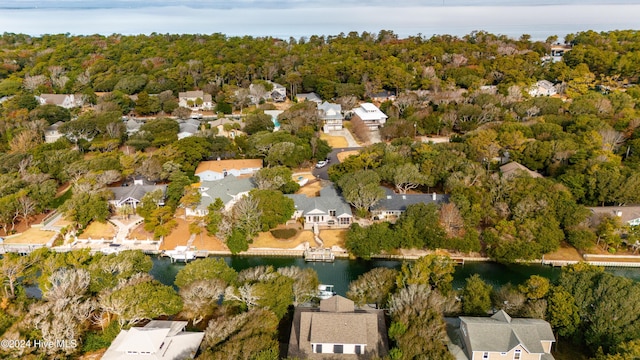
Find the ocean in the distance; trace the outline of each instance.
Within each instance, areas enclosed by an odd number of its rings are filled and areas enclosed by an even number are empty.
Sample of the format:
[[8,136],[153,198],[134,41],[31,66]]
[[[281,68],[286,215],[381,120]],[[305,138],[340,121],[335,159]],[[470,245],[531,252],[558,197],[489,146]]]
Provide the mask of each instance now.
[[599,0],[542,0],[490,0],[486,1],[468,0],[408,0],[395,3],[379,0],[362,1],[350,0],[307,1],[295,0],[146,0],[87,1],[69,0],[0,0],[0,32],[36,35],[59,33],[78,35],[100,34],[107,35],[116,33],[125,35],[159,33],[192,34],[222,33],[232,36],[269,36],[287,39],[323,35],[366,31],[376,33],[381,30],[391,30],[402,37],[420,34],[427,37],[438,34],[462,36],[476,30],[482,30],[515,38],[527,33],[533,40],[543,40],[552,35],[557,35],[561,40],[565,34],[588,30],[603,31],[622,29],[640,29],[640,0],[614,0],[610,2]]

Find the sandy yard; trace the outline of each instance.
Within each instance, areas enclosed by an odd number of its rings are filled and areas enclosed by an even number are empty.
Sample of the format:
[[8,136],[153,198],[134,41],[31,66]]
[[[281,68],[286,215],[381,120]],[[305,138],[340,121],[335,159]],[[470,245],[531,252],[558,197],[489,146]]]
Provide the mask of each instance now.
[[356,155],[360,152],[357,150],[353,150],[351,151],[345,151],[337,153],[338,160],[341,162],[342,162],[348,157],[352,155]]
[[335,136],[329,135],[325,133],[321,133],[320,139],[327,141],[328,144],[333,148],[343,148],[348,147],[348,143],[344,136]]
[[[175,218],[178,225],[169,235],[165,237],[160,247],[160,250],[173,250],[177,246],[186,246],[191,235],[189,231],[189,222],[184,220],[183,218]],[[215,236],[211,236],[207,234],[206,229],[203,228],[201,234],[195,236],[192,246],[199,250],[218,251],[224,251],[228,250],[225,244]],[[128,237],[131,239],[141,239],[139,240],[153,239],[153,233],[144,230],[144,225],[142,224],[130,232]]]
[[107,222],[103,223],[96,221],[92,221],[87,227],[84,231],[78,238],[85,239],[89,238],[94,239],[110,239],[114,237],[117,233],[117,229],[112,224]]
[[319,235],[320,239],[324,242],[324,247],[329,248],[333,246],[338,246],[345,249],[345,241],[346,237],[347,229],[333,229],[331,230],[321,230]]
[[269,248],[288,249],[292,249],[306,242],[308,242],[310,246],[317,246],[314,240],[312,231],[308,230],[301,230],[293,237],[289,239],[277,239],[269,232],[260,232],[250,245],[250,248]]
[[46,231],[40,230],[36,228],[30,228],[15,237],[9,238],[4,241],[7,244],[45,244],[52,239],[52,237],[56,235],[56,233],[51,231]]
[[320,181],[316,181],[312,183],[309,183],[299,189],[296,193],[297,194],[303,194],[309,197],[317,197],[319,196],[319,192],[322,188],[321,183]]
[[584,260],[582,256],[578,251],[578,250],[571,246],[565,243],[563,243],[560,248],[556,251],[552,253],[544,255],[545,260],[570,260],[568,261],[574,260],[579,261]]

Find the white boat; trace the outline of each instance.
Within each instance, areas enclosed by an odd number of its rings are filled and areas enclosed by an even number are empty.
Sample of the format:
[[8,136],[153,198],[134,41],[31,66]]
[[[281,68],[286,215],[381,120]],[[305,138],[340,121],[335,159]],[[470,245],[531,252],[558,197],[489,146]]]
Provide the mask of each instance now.
[[316,296],[320,299],[327,299],[337,294],[334,291],[334,285],[319,284],[318,289],[318,296]]
[[178,246],[173,250],[168,250],[163,253],[167,256],[170,257],[173,262],[177,262],[178,261],[182,262],[186,262],[196,259],[196,251],[191,250],[186,246]]

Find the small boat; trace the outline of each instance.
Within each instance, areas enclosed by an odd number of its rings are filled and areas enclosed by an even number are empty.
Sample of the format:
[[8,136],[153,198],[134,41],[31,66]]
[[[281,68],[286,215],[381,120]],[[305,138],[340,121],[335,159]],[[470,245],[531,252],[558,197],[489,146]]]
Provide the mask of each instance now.
[[176,246],[175,250],[168,250],[164,252],[164,255],[170,257],[172,262],[187,262],[196,259],[196,251],[190,249],[186,246]]
[[317,297],[322,300],[330,298],[336,294],[334,291],[334,285],[319,284],[318,289],[318,295]]

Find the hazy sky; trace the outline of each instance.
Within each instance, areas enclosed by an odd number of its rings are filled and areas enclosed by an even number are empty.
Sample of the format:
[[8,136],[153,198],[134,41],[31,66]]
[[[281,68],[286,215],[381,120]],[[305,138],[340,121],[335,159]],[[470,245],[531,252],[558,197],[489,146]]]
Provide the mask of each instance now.
[[392,30],[401,36],[442,34],[463,35],[477,29],[515,37],[527,32],[535,39],[544,39],[550,35],[563,35],[589,29],[600,31],[618,29],[640,29],[640,0],[615,0],[602,5],[603,1],[587,0],[576,1],[560,0],[553,1],[497,0],[482,1],[470,0],[412,0],[402,1],[397,5],[387,0],[370,0],[366,2],[353,0],[308,1],[304,0],[188,0],[122,0],[116,1],[38,0],[0,0],[0,31],[38,35],[47,33],[98,34],[201,33],[222,33],[233,36],[271,36],[284,38],[316,35],[336,35],[342,32]]

